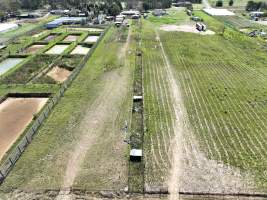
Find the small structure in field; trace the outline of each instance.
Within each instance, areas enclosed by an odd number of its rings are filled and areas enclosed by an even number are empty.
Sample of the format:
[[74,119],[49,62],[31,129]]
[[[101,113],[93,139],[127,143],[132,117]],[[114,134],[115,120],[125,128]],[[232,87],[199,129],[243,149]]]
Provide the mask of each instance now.
[[140,149],[131,149],[130,154],[130,160],[134,162],[141,162],[142,158],[142,150]]
[[0,33],[6,32],[11,30],[19,28],[18,27],[18,25],[13,23],[0,23]]
[[141,101],[142,101],[143,97],[144,96],[133,96],[133,100],[134,102]]
[[206,31],[206,25],[202,23],[198,22],[197,24],[196,22],[196,29],[199,31]]

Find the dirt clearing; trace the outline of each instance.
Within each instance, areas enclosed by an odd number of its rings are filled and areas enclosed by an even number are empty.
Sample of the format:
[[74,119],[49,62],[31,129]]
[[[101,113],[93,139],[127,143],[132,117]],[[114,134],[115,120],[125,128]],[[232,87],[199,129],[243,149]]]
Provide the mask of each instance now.
[[187,32],[199,34],[204,35],[213,35],[216,33],[210,30],[207,30],[203,32],[204,31],[198,31],[195,26],[196,25],[192,25],[186,24],[184,25],[162,25],[160,28],[160,30],[172,32],[174,31],[183,32]]
[[25,53],[34,53],[41,49],[42,48],[46,46],[47,45],[37,44],[35,45],[33,45],[29,47],[25,50]]
[[87,47],[82,45],[77,45],[74,49],[70,54],[73,55],[77,54],[80,55],[86,55],[90,50],[91,49]]
[[57,67],[53,67],[52,70],[50,70],[47,74],[48,76],[52,78],[56,81],[60,83],[64,82],[69,76],[71,73],[71,71],[67,70],[67,69],[56,66]]
[[0,160],[8,150],[17,139],[23,132],[27,126],[32,120],[34,116],[34,114],[38,113],[45,104],[49,98],[8,98],[0,104]]
[[81,36],[77,35],[67,35],[69,36],[65,37],[63,41],[68,42],[73,42],[77,40],[79,40],[77,39]]

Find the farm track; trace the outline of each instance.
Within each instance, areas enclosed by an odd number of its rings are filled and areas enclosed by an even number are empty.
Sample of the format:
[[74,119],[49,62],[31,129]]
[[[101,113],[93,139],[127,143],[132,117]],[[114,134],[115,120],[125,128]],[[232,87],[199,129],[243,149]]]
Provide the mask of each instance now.
[[[224,42],[230,47],[226,49],[217,44],[219,40],[211,40],[210,43],[204,42],[194,42],[195,49],[204,49],[194,58],[189,59],[187,55],[195,55],[185,42],[193,35],[160,32],[159,38],[154,32],[150,31],[151,24],[145,23],[143,32],[142,41],[144,52],[143,57],[145,80],[144,78],[145,100],[145,117],[147,129],[145,136],[145,158],[146,162],[145,173],[145,183],[148,188],[167,186],[168,180],[172,180],[168,191],[173,193],[174,199],[176,191],[185,192],[232,193],[249,193],[258,191],[251,169],[255,169],[259,165],[255,165],[257,160],[264,161],[267,155],[264,150],[266,146],[266,111],[262,102],[252,105],[248,98],[254,96],[250,80],[254,80],[258,88],[266,82],[265,76],[266,71],[259,67],[251,68],[248,63],[252,63],[243,51],[229,41]],[[179,142],[181,165],[177,167],[181,169],[181,177],[177,171],[170,171],[175,154],[171,153],[172,141],[175,136],[175,127],[178,123],[175,119],[175,101],[173,94],[175,90],[171,85],[170,73],[174,78],[182,92],[180,96],[186,100],[185,104],[186,110],[182,118],[184,130]],[[207,56],[208,48],[215,48],[221,54],[211,59]],[[160,46],[158,42],[160,36],[163,48],[159,50]],[[168,173],[174,174],[168,179]],[[244,85],[245,89],[238,87]]]
[[[115,127],[115,121],[119,114],[119,106],[127,95],[128,84],[130,84],[129,77],[129,68],[125,66],[125,67],[119,69],[108,73],[104,77],[105,82],[103,88],[98,96],[92,105],[89,105],[87,112],[78,130],[82,132],[81,137],[69,158],[68,163],[63,181],[62,189],[56,199],[57,200],[70,200],[74,198],[73,195],[69,193],[69,188],[73,186],[75,180],[78,176],[85,158],[90,153],[90,149],[94,146],[99,144],[100,137],[103,137],[103,132],[107,129],[106,125],[112,123]],[[128,50],[130,41],[131,33],[129,32],[127,40],[120,50],[123,55],[118,59],[123,60],[124,65],[129,65],[126,61],[126,54]],[[109,136],[108,134],[115,134],[114,130],[109,132],[111,133],[105,134],[106,139],[110,137],[110,142],[112,142],[112,135]],[[118,139],[122,139],[120,136]]]
[[[179,43],[178,38],[170,34],[167,40],[171,39],[172,43],[166,42],[165,44],[167,51],[171,57],[171,60],[177,68],[179,80],[181,81],[184,94],[187,100],[187,106],[190,120],[197,136],[201,142],[201,149],[204,149],[209,158],[217,160],[226,164],[229,169],[233,166],[237,166],[249,171],[256,168],[256,162],[266,160],[266,151],[264,151],[266,144],[266,111],[263,104],[255,102],[252,105],[253,99],[249,101],[249,97],[258,96],[253,93],[266,83],[265,72],[258,65],[253,68],[247,64],[251,62],[239,49],[234,49],[232,44],[227,44],[230,48],[222,48],[217,45],[218,51],[223,55],[228,55],[227,57],[219,56],[215,56],[212,60],[204,56],[199,59],[188,59],[188,53],[184,51],[183,41],[181,48],[177,47],[173,50],[173,44]],[[250,192],[255,190],[255,186],[252,182],[250,173],[241,173],[237,171],[235,175],[237,179],[242,179],[242,175],[246,181],[237,181],[233,189],[226,187],[231,191],[236,192],[240,191],[245,192]],[[210,46],[215,46],[213,39],[208,43],[195,43],[196,48],[206,50]],[[238,89],[242,84],[244,88]]]

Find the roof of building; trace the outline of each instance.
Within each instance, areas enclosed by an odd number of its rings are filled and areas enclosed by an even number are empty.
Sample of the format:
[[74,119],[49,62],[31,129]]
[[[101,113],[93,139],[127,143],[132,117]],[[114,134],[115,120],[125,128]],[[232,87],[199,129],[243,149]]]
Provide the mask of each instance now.
[[234,13],[226,9],[209,8],[204,8],[206,9],[203,9],[203,11],[212,16],[231,16],[235,15]]
[[18,28],[18,25],[13,23],[0,23],[0,32],[5,32],[12,29]]

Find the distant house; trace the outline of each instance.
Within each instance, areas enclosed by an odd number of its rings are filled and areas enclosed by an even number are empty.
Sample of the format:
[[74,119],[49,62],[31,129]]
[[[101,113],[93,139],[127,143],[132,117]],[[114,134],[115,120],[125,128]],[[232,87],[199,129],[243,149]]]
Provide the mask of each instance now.
[[36,18],[41,17],[41,15],[37,13],[24,13],[22,14],[21,14],[17,17],[20,19],[25,19]]
[[126,11],[123,11],[119,14],[122,15],[123,15],[127,17],[131,17],[135,15],[139,15],[140,17],[140,12],[136,10],[130,10]]
[[167,14],[166,10],[162,9],[157,9],[153,10],[152,14],[155,16],[162,16]]
[[87,21],[88,20],[84,17],[62,17],[57,19],[56,19],[53,21],[46,24],[46,28],[49,29],[57,28],[58,27],[64,24],[64,25],[71,24],[81,24]]
[[187,7],[187,8],[192,6],[192,3],[188,1],[182,1],[180,2],[173,3],[171,4],[175,7]]
[[256,11],[252,12],[249,13],[249,14],[252,19],[256,21],[258,20],[258,18],[262,17],[264,14],[264,12]]
[[51,9],[50,14],[57,15],[66,15],[71,11],[69,10],[63,10],[57,9],[59,10],[52,10]]

